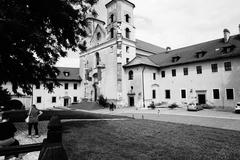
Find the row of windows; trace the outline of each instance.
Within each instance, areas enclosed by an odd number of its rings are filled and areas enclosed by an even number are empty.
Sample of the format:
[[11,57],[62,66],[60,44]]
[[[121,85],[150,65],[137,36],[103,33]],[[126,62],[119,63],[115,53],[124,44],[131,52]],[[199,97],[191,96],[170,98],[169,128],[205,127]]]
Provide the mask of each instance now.
[[[125,22],[130,23],[130,17],[127,13],[125,16]],[[114,22],[115,17],[114,14],[111,14],[110,17],[110,21],[111,23]]]
[[[226,89],[226,99],[229,100],[233,100],[234,98],[234,90],[232,89]],[[213,99],[220,99],[220,93],[219,89],[213,89]],[[167,99],[171,99],[171,91],[169,90],[165,90],[165,98]],[[186,98],[186,91],[187,90],[183,89],[181,91],[181,98],[184,99]],[[156,90],[152,90],[152,98],[155,99],[156,97]]]
[[[227,71],[232,71],[232,67],[231,62],[224,62],[224,70]],[[211,69],[213,73],[216,72],[218,72],[218,64],[211,64]],[[196,66],[196,73],[198,74],[202,74],[202,66]],[[189,74],[188,69],[189,68],[183,68],[183,75],[185,76]],[[134,71],[130,70],[128,76],[130,81],[131,80],[133,79],[133,72]],[[171,71],[172,73],[172,77],[176,77],[176,69],[172,69]],[[165,71],[161,71],[161,76],[163,79],[166,75],[166,72]],[[156,73],[153,73],[153,80],[156,80]],[[129,58],[127,58],[126,60],[127,64],[129,62]]]
[[[129,28],[126,28],[125,31],[125,38],[131,39],[130,38],[130,32],[131,32]],[[111,39],[114,38],[114,28],[111,28],[110,31],[110,35]]]
[[[64,83],[64,89],[67,90],[68,90],[69,86],[69,84],[68,83]],[[77,88],[78,84],[76,83],[74,83],[73,88],[75,90],[77,90],[78,86]],[[36,89],[40,89],[40,85],[36,85]],[[53,85],[53,83],[50,83],[50,85]]]
[[[37,98],[37,103],[41,103],[42,102],[42,98],[43,97],[39,96]],[[52,97],[52,103],[56,103],[57,102],[56,98],[57,99],[56,97]],[[77,102],[77,97],[73,97],[73,102]]]
[[[232,67],[231,62],[224,62],[224,70],[227,71],[232,71]],[[218,72],[218,64],[211,64],[211,69],[213,73],[216,72]],[[198,74],[202,74],[202,66],[196,66],[196,73]],[[183,68],[183,75],[187,75],[189,74],[188,69],[189,68]],[[176,75],[176,69],[172,69],[172,77],[175,77]],[[161,71],[161,76],[163,79],[166,75],[165,71]]]

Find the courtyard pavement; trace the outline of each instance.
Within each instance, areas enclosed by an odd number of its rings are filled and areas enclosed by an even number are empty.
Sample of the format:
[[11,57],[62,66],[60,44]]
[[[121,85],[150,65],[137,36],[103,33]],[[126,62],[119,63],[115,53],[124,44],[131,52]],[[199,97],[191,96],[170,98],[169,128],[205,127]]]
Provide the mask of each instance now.
[[136,119],[146,119],[160,121],[170,122],[177,123],[181,123],[191,125],[196,125],[217,128],[240,131],[240,114],[238,114],[231,112],[226,112],[218,111],[210,109],[206,109],[198,111],[187,111],[186,108],[177,108],[173,109],[165,108],[158,108],[154,110],[150,109],[140,109],[136,108],[132,107],[134,108],[129,108],[117,109],[113,111],[109,111],[108,109],[103,109],[92,111],[88,111],[90,112],[106,114],[117,115],[122,115],[132,117]]

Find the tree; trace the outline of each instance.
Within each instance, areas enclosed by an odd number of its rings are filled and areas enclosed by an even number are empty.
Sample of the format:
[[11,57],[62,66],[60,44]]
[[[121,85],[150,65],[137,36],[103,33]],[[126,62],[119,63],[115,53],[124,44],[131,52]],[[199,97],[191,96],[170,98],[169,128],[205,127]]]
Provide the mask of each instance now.
[[0,85],[0,106],[5,106],[3,105],[7,104],[7,102],[11,99],[10,94],[7,90],[8,89],[3,89]]
[[72,49],[74,51],[86,49],[83,38],[87,36],[86,30],[87,24],[86,17],[90,15],[96,16],[96,12],[91,8],[98,0],[0,0],[0,75],[0,86],[11,81],[13,92],[17,93],[17,88],[22,88],[23,92],[30,95],[32,91],[32,85],[39,85],[40,83],[51,92],[53,88],[49,80],[53,82],[55,87],[60,85],[57,79],[58,69],[54,66],[60,57],[66,57],[66,50]]

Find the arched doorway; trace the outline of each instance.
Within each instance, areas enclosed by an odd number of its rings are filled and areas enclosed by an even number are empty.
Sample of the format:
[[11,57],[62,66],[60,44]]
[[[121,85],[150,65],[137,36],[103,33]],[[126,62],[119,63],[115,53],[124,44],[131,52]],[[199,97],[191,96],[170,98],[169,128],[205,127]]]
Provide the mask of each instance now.
[[63,106],[69,106],[69,105],[71,102],[71,97],[69,96],[64,96],[63,99]]

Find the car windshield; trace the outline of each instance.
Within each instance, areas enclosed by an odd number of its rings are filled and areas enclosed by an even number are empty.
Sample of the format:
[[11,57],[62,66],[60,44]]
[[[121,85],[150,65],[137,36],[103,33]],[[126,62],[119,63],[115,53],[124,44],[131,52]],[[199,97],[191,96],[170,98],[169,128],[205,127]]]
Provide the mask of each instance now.
[[237,106],[240,106],[240,103],[237,103]]

